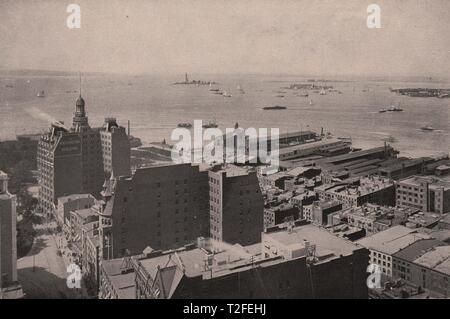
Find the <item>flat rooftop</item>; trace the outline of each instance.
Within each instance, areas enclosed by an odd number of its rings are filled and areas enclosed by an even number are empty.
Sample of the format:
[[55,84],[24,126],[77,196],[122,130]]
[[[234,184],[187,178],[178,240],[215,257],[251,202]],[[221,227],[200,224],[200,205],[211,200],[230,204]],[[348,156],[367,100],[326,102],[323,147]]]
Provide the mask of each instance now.
[[391,255],[396,253],[414,243],[419,240],[426,239],[430,239],[430,236],[425,234],[419,233],[416,230],[405,227],[405,226],[398,225],[377,233],[373,235],[369,236],[357,241],[357,243],[367,248],[385,253]]
[[279,153],[280,155],[283,154],[289,153],[296,150],[300,151],[302,150],[306,150],[312,148],[318,148],[326,145],[335,144],[333,143],[350,144],[347,142],[345,142],[338,139],[332,138],[328,138],[330,139],[324,139],[317,141],[307,143],[299,144],[282,148],[280,148]]
[[431,251],[426,253],[421,256],[414,261],[415,263],[423,266],[440,272],[445,274],[450,275],[450,246],[440,246],[435,248]]
[[445,189],[450,189],[450,181],[445,180],[439,178],[435,176],[413,176],[408,178],[400,180],[399,183],[406,184],[414,186],[419,186],[421,182],[422,183],[424,182],[428,182],[430,187],[442,187]]
[[344,239],[336,237],[331,233],[324,229],[311,224],[307,224],[302,226],[294,227],[291,232],[284,229],[267,233],[264,233],[264,236],[268,236],[274,240],[287,246],[293,245],[297,245],[306,241],[310,242],[312,245],[316,245],[316,255],[321,256],[329,255],[330,253],[336,256],[344,255],[351,255],[355,251],[361,249],[362,247]]

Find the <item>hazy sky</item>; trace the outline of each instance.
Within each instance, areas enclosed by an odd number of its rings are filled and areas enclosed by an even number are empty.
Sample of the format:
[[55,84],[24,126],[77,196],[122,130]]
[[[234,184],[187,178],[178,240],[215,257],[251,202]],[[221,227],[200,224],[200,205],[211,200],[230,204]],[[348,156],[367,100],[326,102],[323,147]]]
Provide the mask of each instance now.
[[[0,0],[0,69],[33,69],[138,73],[259,73],[391,75],[435,75],[448,76],[450,69],[450,0],[291,0],[226,0],[68,0]],[[81,29],[69,30],[66,25],[66,8],[71,2],[81,5]],[[375,3],[381,7],[381,29],[368,29],[366,25],[367,5]]]

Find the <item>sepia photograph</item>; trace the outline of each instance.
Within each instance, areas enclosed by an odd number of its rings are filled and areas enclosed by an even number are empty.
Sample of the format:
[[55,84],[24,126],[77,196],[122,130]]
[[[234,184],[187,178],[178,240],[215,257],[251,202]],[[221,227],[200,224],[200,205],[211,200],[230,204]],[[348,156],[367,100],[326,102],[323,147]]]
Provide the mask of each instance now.
[[298,307],[295,301],[322,299],[450,299],[450,83],[450,1],[441,0],[0,0],[0,299],[172,299],[164,308],[176,317],[266,317],[274,314],[279,299],[295,300],[287,308]]

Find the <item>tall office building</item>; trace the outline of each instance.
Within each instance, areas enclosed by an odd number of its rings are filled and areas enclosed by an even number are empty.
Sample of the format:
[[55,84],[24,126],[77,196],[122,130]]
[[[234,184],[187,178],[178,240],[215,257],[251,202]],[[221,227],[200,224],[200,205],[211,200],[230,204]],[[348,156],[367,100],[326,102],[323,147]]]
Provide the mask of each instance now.
[[16,196],[9,193],[8,190],[8,176],[0,170],[0,299],[18,298],[22,297],[22,292],[20,286],[17,281],[17,265],[16,222],[17,218],[16,213]]
[[119,126],[115,119],[107,118],[103,127],[97,128],[90,128],[85,109],[85,101],[80,95],[77,100],[71,128],[67,128],[62,122],[52,123],[50,131],[41,136],[38,146],[37,162],[39,175],[39,208],[46,213],[53,213],[58,197],[65,196],[72,194],[83,193],[99,195],[106,177],[108,179],[113,171],[115,176],[130,175],[130,144],[124,128]]
[[115,118],[106,118],[103,127],[100,131],[103,161],[103,166],[105,174],[109,177],[112,173],[116,176],[127,176],[131,175],[130,152],[130,144],[128,136],[124,127],[119,126]]
[[190,164],[181,164],[137,169],[132,176],[115,177],[115,173],[105,184],[102,194],[103,199],[99,204],[94,206],[99,214],[100,258],[105,259],[116,258],[131,254],[139,254],[148,247],[156,250],[177,248],[186,244],[194,242],[199,236],[208,236],[209,230],[208,187],[208,172]]
[[210,237],[216,240],[232,244],[250,245],[261,241],[261,233],[264,229],[264,200],[260,189],[256,171],[252,171],[232,165],[222,167],[218,166],[209,171],[210,219]]

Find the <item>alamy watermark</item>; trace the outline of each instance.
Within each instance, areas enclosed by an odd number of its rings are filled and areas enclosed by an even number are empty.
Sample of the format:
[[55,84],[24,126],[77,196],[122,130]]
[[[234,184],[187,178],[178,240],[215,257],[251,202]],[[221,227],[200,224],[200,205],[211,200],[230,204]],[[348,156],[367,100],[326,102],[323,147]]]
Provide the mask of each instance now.
[[202,120],[194,120],[194,124],[192,129],[184,128],[177,128],[172,131],[171,140],[176,142],[171,151],[171,157],[174,163],[193,163],[198,164],[202,163],[215,164],[229,163],[232,164],[258,164],[267,165],[266,173],[277,172],[279,167],[279,128],[270,128],[270,133],[268,128],[260,128],[258,129],[250,127],[245,129],[237,127],[233,128],[226,128],[225,133],[220,129],[216,127],[209,127],[203,124]]

